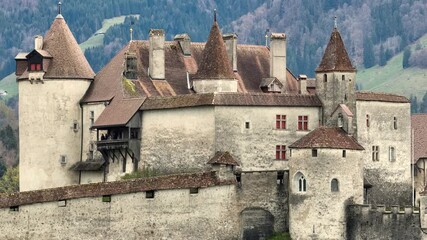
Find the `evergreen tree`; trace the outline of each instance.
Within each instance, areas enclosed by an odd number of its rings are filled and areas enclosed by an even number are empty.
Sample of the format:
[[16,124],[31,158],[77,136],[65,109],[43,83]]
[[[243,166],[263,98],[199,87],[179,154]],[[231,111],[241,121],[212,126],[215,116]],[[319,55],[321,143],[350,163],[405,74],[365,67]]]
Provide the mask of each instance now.
[[423,97],[419,110],[420,113],[427,113],[427,90],[425,94]]
[[417,97],[412,95],[410,96],[411,108],[411,114],[418,113],[419,109]]
[[373,67],[375,64],[375,57],[374,53],[372,40],[370,38],[366,38],[364,41],[363,59],[364,63],[364,67],[367,68]]
[[16,166],[12,168],[8,168],[0,180],[0,193],[7,193],[18,192],[19,190],[19,173],[18,166]]
[[406,48],[405,49],[403,55],[402,67],[405,69],[409,67],[410,67],[409,60],[411,55],[411,51],[409,47],[408,47]]

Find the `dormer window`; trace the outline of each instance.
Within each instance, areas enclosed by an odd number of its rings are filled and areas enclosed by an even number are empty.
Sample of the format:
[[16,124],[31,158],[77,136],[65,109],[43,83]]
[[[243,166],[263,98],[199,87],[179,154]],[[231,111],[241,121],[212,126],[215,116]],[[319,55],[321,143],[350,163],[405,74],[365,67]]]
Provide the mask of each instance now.
[[282,88],[283,88],[283,84],[276,78],[264,78],[261,83],[260,88],[261,88],[263,92],[267,92],[280,93]]
[[127,53],[125,59],[125,69],[124,74],[126,78],[131,79],[136,79],[137,77],[137,59],[135,54],[133,53]]

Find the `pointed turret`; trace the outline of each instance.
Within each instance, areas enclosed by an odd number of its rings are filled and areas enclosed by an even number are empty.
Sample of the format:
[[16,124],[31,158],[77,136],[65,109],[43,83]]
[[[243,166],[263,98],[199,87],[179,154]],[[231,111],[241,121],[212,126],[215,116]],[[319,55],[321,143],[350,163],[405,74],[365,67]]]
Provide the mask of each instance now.
[[230,63],[228,57],[222,35],[215,17],[209,36],[209,37],[204,49],[201,63],[199,65],[198,70],[193,79],[193,85],[194,89],[197,93],[214,92],[237,92],[237,82]]
[[335,27],[332,32],[330,39],[322,59],[318,67],[317,66],[316,72],[339,71],[349,72],[356,71],[352,64],[348,55],[340,34],[336,27]]
[[334,28],[322,59],[316,70],[316,92],[323,104],[323,124],[330,126],[337,126],[338,120],[332,116],[334,110],[341,104],[345,104],[351,112],[355,113],[355,84],[356,70],[351,62],[340,34],[335,24]]
[[45,36],[43,44],[43,50],[49,52],[52,57],[51,63],[50,63],[44,78],[59,78],[64,79],[68,78],[73,79],[93,79],[94,73],[68,26],[61,14],[58,14]]

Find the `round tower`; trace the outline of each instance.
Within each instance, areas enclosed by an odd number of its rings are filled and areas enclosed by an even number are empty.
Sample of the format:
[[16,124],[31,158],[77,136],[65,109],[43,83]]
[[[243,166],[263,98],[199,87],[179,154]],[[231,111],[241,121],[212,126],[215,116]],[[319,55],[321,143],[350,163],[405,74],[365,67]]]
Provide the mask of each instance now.
[[25,191],[79,184],[79,174],[68,169],[81,159],[81,142],[82,130],[80,100],[84,95],[94,77],[94,73],[60,12],[59,7],[59,13],[53,22],[45,37],[37,36],[35,40],[35,49],[26,55],[27,69],[17,76],[19,92],[19,124],[20,158],[20,191]]
[[346,239],[346,205],[354,203],[363,204],[363,147],[352,137],[340,128],[332,127],[320,127],[289,146],[292,155],[289,161],[289,226],[292,239]]

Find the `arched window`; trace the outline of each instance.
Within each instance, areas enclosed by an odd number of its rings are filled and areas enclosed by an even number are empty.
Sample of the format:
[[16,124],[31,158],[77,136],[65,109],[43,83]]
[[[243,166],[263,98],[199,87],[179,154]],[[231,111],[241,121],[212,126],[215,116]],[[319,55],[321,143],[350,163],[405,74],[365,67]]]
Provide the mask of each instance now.
[[326,83],[327,81],[327,74],[324,74],[323,77],[324,82]]
[[295,187],[297,192],[306,192],[307,188],[307,182],[304,176],[301,172],[296,173],[294,179],[295,183]]
[[397,127],[397,117],[394,117],[393,126],[393,127],[396,131]]
[[335,177],[333,180],[332,178],[331,185],[331,191],[334,192],[339,192],[339,183],[337,179]]

